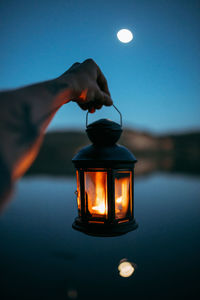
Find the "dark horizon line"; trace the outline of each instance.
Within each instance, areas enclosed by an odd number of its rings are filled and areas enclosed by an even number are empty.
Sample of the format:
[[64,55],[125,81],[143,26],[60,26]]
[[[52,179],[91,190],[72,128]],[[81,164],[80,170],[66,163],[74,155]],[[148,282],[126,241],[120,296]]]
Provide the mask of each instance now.
[[[154,131],[150,129],[144,129],[132,126],[125,126],[127,125],[123,126],[122,127],[123,130],[128,130],[135,131],[139,133],[147,134],[155,137],[159,137],[183,135],[196,134],[200,134],[200,127],[198,128],[189,128],[177,130],[175,128],[174,131],[170,130],[165,132],[161,132],[159,133]],[[75,127],[71,126],[67,126],[69,127],[56,128],[52,128],[46,131],[46,135],[48,133],[68,132],[85,132],[86,128],[85,126],[84,128],[80,126]]]

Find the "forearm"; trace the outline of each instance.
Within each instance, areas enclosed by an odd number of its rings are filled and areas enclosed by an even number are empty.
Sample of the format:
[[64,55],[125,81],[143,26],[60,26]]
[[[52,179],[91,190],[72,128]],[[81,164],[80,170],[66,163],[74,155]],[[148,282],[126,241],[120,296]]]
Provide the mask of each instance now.
[[61,82],[55,79],[56,80],[51,80],[21,88],[11,92],[8,96],[9,98],[14,97],[18,103],[18,105],[24,108],[24,110],[27,110],[30,116],[30,120],[34,126],[41,130],[45,129],[45,125],[49,123],[55,113],[63,104],[68,102],[75,97],[71,86],[70,85],[70,80],[62,84]]
[[52,80],[11,91],[0,93],[0,102],[1,106],[0,117],[0,138],[1,142],[0,147],[0,152],[10,172],[13,179],[15,179],[21,176],[31,164],[35,158],[38,152],[43,138],[44,132],[50,121],[58,109],[65,103],[69,101],[74,97],[69,86],[70,83],[65,82],[63,85],[55,80]]
[[105,77],[96,63],[91,58],[81,63],[74,63],[66,72],[56,79],[14,90],[0,93],[0,160],[2,161],[7,174],[10,174],[11,182],[23,175],[35,158],[39,150],[43,138],[44,132],[49,123],[58,109],[64,104],[72,100],[76,102],[83,109],[92,112],[100,108],[104,105],[108,106],[112,105],[112,101]]

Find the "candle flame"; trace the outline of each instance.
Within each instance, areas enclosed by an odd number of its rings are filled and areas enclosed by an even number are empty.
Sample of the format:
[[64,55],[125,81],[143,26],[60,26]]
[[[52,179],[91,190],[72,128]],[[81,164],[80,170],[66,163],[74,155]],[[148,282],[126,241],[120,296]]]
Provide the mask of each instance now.
[[[107,187],[107,172],[101,171],[95,172],[85,172],[85,188],[86,196],[87,208],[92,217],[102,217],[104,218],[108,216],[108,210]],[[115,179],[115,218],[120,219],[126,218],[129,210],[130,200],[131,176],[131,172],[127,171],[121,171]]]
[[102,181],[102,172],[96,172],[96,189],[95,202],[95,206],[92,206],[92,208],[95,212],[96,213],[103,214],[101,215],[107,214],[107,208],[105,202],[106,202],[105,199],[106,196],[105,191],[106,187],[104,185]]
[[123,196],[119,197],[116,199],[116,203],[122,203],[122,197]]
[[93,206],[92,209],[98,213],[105,214],[106,210],[105,204],[103,203],[102,203],[97,206]]
[[93,217],[106,217],[108,212],[107,205],[107,173],[105,172],[87,172],[86,175],[86,189],[87,197],[88,209],[90,213]]

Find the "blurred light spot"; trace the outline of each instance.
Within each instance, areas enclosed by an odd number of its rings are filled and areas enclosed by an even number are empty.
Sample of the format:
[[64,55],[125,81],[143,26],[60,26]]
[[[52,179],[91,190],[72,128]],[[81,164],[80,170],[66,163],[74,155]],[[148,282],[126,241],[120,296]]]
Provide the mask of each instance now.
[[135,269],[135,265],[133,263],[129,262],[125,259],[124,259],[122,260],[121,260],[118,267],[119,273],[120,276],[123,277],[129,277],[134,273]]

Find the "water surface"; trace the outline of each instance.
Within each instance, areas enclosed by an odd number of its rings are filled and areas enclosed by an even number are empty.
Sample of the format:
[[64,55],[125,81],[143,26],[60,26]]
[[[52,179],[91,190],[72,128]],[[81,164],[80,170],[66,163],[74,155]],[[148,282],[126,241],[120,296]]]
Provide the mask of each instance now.
[[[0,299],[7,299],[92,299],[197,299],[193,296],[199,291],[200,249],[199,233],[200,223],[200,182],[198,177],[155,173],[155,174],[137,179],[135,183],[135,217],[139,224],[139,229],[119,237],[103,238],[88,236],[72,229],[72,224],[77,212],[75,197],[76,183],[74,178],[26,177],[19,182],[13,200],[0,218],[0,268],[1,284]],[[135,271],[131,277],[125,279],[119,275],[118,266],[120,261],[125,258],[135,265]]]

